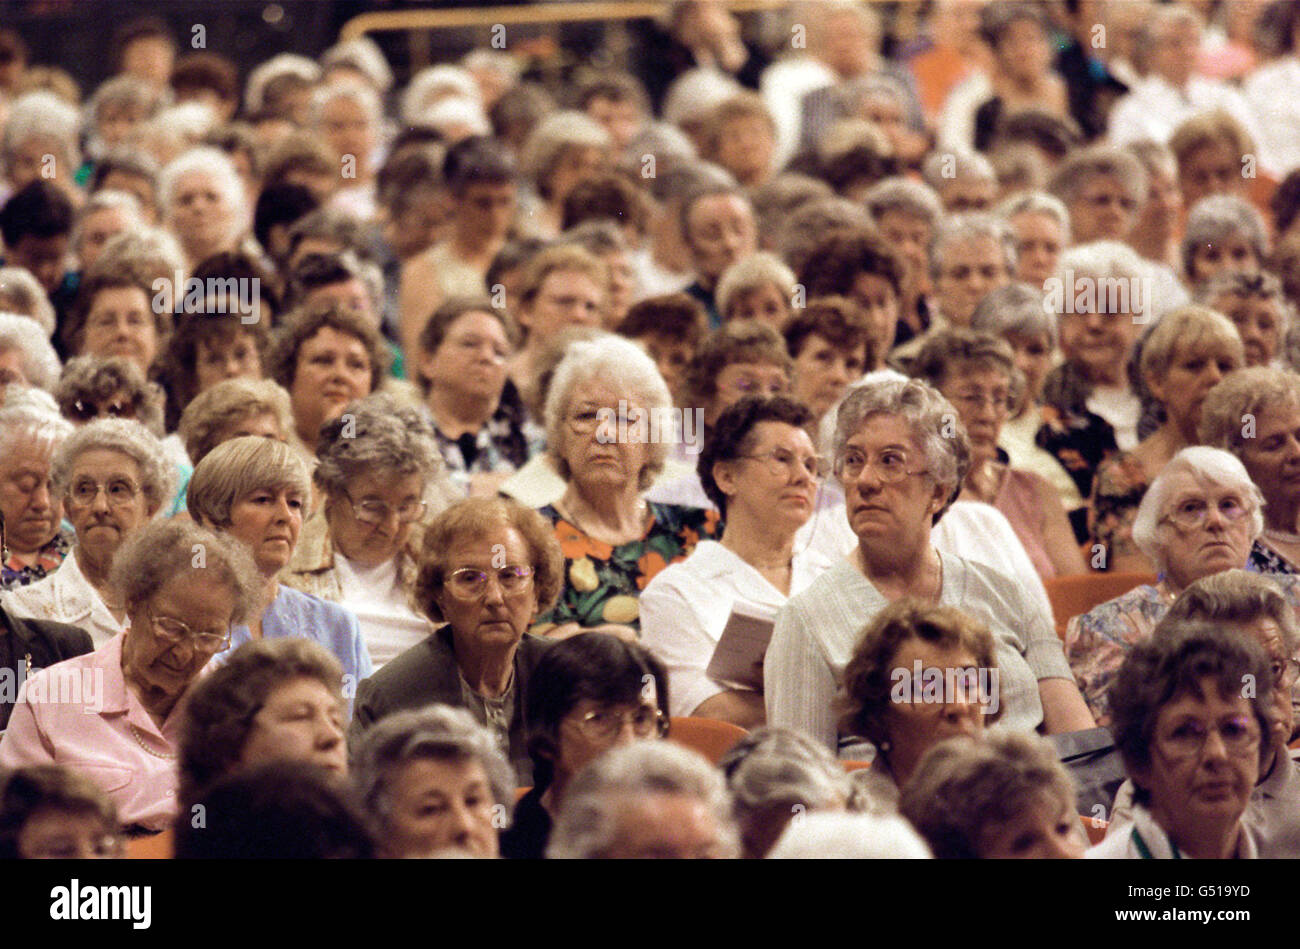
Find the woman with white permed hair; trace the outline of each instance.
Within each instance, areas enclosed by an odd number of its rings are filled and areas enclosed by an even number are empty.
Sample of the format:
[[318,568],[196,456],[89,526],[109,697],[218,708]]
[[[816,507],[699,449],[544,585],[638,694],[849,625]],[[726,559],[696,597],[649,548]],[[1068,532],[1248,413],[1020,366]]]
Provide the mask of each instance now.
[[160,179],[159,195],[164,220],[180,241],[191,268],[216,253],[234,250],[249,227],[249,215],[243,182],[229,157],[215,148],[201,147],[186,152],[165,166]]
[[679,437],[671,395],[654,362],[638,345],[619,337],[607,336],[571,345],[556,370],[547,395],[544,415],[549,457],[566,486],[563,496],[540,511],[553,522],[565,559],[565,583],[558,605],[537,619],[545,635],[563,637],[595,629],[635,641],[640,633],[639,593],[660,570],[688,556],[701,538],[717,534],[717,512],[647,501],[644,494],[663,469],[671,443]]

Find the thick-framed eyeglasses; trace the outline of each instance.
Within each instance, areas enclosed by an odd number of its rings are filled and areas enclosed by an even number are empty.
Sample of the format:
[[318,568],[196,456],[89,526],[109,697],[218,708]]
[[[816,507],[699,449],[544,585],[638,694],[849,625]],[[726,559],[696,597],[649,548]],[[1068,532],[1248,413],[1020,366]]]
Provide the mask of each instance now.
[[741,455],[736,457],[760,462],[773,476],[780,477],[792,471],[805,474],[814,481],[821,479],[822,465],[816,456],[798,456],[783,449],[775,449],[765,454]]
[[[1211,730],[1202,722],[1195,720],[1185,720],[1158,738],[1158,744],[1170,758],[1185,759],[1200,757]],[[1257,745],[1260,738],[1259,726],[1254,719],[1246,716],[1236,716],[1222,720],[1213,726],[1228,753],[1232,755],[1244,755]]]
[[504,595],[516,594],[527,590],[532,582],[534,570],[530,565],[507,565],[490,572],[468,567],[455,570],[446,578],[445,587],[452,596],[464,601],[476,601],[485,596],[488,588],[489,575],[495,576]]
[[669,720],[660,709],[647,705],[642,705],[632,711],[610,709],[585,713],[577,722],[577,726],[587,739],[594,742],[613,741],[621,731],[625,722],[630,723],[634,735],[640,739],[665,736],[669,728]]
[[128,507],[139,497],[140,489],[132,482],[122,479],[113,480],[104,486],[90,479],[79,479],[73,484],[68,492],[68,499],[78,507],[88,507],[93,504],[101,491],[103,491],[109,505],[116,508]]
[[[394,509],[385,502],[369,498],[356,501],[344,490],[344,496],[352,509],[354,518],[361,523],[374,526],[386,522]],[[427,506],[423,500],[413,500],[404,503],[396,509],[398,522],[403,525],[411,523],[423,516]]]
[[149,611],[150,625],[156,638],[170,646],[174,646],[188,643],[198,652],[211,655],[223,651],[231,644],[232,632],[228,627],[224,632],[196,632],[183,622],[174,618],[158,616]]
[[[1177,504],[1163,519],[1186,531],[1196,530],[1204,526],[1209,516],[1211,504],[1203,498],[1192,498]],[[1217,509],[1227,523],[1237,523],[1252,513],[1252,509],[1240,497],[1228,496],[1217,501]]]
[[865,469],[870,468],[878,479],[885,484],[899,483],[909,477],[926,473],[926,468],[913,469],[908,454],[898,449],[884,449],[873,458],[856,449],[849,449],[840,458],[839,469],[842,477],[851,480],[857,480]]

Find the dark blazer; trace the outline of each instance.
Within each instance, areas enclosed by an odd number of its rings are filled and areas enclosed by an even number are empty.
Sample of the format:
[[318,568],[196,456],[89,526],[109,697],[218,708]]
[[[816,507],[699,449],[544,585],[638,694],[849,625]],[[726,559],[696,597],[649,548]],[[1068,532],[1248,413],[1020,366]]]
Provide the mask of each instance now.
[[[349,736],[350,744],[354,744],[366,728],[383,717],[397,711],[420,708],[435,702],[463,708],[460,676],[454,653],[451,627],[445,624],[423,641],[385,664],[380,670],[361,682],[357,693]],[[533,671],[544,652],[552,645],[552,641],[525,633],[514,656],[514,707],[509,736],[509,758],[520,786],[532,786],[532,764],[526,750],[527,724],[525,713],[525,699]]]
[[24,679],[28,668],[35,671],[74,657],[92,652],[94,648],[90,635],[79,627],[56,622],[16,617],[0,606],[0,634],[6,637],[8,649],[0,650],[0,654],[10,657],[6,670],[0,670],[0,676],[11,677],[12,689],[8,687],[0,688],[0,731],[6,728],[19,687]]

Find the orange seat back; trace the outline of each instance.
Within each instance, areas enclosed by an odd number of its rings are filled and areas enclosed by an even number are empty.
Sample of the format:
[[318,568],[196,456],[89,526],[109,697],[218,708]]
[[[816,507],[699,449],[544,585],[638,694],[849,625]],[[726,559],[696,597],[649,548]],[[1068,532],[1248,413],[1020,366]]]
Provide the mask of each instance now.
[[672,717],[669,739],[698,752],[714,764],[733,746],[749,733],[744,729],[731,723],[713,719],[693,717]]
[[868,769],[872,766],[872,762],[868,761],[854,760],[841,760],[841,764],[846,772],[852,772],[858,770]]
[[151,835],[132,838],[126,841],[126,858],[131,859],[171,859],[174,854],[174,831],[169,827],[160,833]]
[[1135,572],[1125,573],[1100,573],[1051,578],[1043,581],[1054,616],[1057,633],[1064,639],[1066,628],[1070,619],[1088,612],[1098,605],[1126,593],[1139,586],[1157,582],[1154,574]]
[[1091,845],[1096,845],[1100,843],[1104,840],[1108,826],[1108,822],[1100,819],[1082,815],[1078,816]]

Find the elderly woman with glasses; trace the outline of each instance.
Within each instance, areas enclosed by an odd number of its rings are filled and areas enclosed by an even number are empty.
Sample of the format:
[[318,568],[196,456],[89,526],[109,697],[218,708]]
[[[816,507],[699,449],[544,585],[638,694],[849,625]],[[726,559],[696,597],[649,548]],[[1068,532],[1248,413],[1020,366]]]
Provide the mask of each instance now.
[[324,425],[317,448],[318,465],[313,478],[324,500],[320,509],[304,524],[298,545],[283,580],[291,587],[354,610],[376,669],[425,638],[433,628],[409,603],[415,585],[418,557],[413,537],[432,499],[438,511],[448,505],[459,493],[448,483],[429,427],[417,410],[400,406],[387,394],[375,394],[346,407],[344,415]]
[[669,667],[674,698],[673,713],[725,720],[748,728],[764,722],[761,669],[754,669],[746,683],[723,682],[708,675],[710,662],[728,624],[737,612],[772,617],[791,594],[800,592],[834,563],[826,554],[796,543],[796,535],[813,516],[820,479],[819,462],[807,429],[813,417],[805,406],[780,396],[774,398],[746,397],[724,411],[711,431],[698,462],[702,482],[727,523],[722,541],[701,540],[688,558],[661,571],[640,596],[642,640]]
[[701,537],[714,535],[718,521],[716,512],[646,500],[645,493],[664,466],[670,445],[678,439],[670,393],[651,358],[633,342],[611,336],[570,346],[550,385],[545,410],[548,451],[567,487],[562,497],[540,511],[552,521],[565,559],[565,583],[558,603],[539,618],[544,634],[558,638],[593,629],[635,640],[639,629],[639,594],[659,571],[689,555]]
[[[1245,567],[1263,524],[1262,497],[1239,460],[1225,451],[1197,445],[1180,452],[1162,471],[1144,495],[1133,523],[1133,540],[1157,568],[1159,575],[1157,584],[1140,586],[1069,620],[1065,640],[1066,654],[1090,708],[1103,724],[1110,718],[1105,699],[1118,667],[1129,650],[1147,638],[1178,595],[1193,582],[1224,570]],[[1284,586],[1289,601],[1300,605],[1294,582]]]
[[527,633],[538,613],[554,604],[562,583],[562,554],[546,519],[509,499],[463,499],[437,516],[425,531],[414,587],[414,602],[438,628],[416,645],[408,648],[360,685],[352,737],[390,713],[436,702],[469,709],[480,723],[491,729],[516,770],[520,785],[532,782],[526,746],[527,717],[522,709],[536,666],[550,642]]
[[839,409],[833,446],[834,471],[844,487],[847,517],[859,544],[856,550],[787,603],[778,615],[763,672],[768,723],[803,729],[834,750],[840,745],[833,700],[864,625],[890,603],[907,595],[927,604],[958,606],[984,622],[993,634],[1004,724],[1018,730],[1070,731],[1093,727],[1093,721],[1075,685],[1048,613],[1020,581],[962,557],[940,553],[931,542],[931,530],[958,493],[970,463],[970,442],[951,404],[929,385],[918,380],[888,380],[853,390]]
[[365,733],[354,753],[353,778],[364,804],[380,828],[381,854],[393,858],[417,858],[449,854],[494,858],[499,856],[499,829],[506,825],[515,801],[514,774],[502,755],[491,731],[481,726],[467,710],[441,705],[392,714]]
[[111,569],[118,550],[127,539],[154,518],[171,498],[175,472],[165,456],[160,442],[137,422],[120,419],[105,419],[83,426],[65,441],[54,458],[52,473],[54,491],[76,533],[76,546],[49,577],[4,594],[3,605],[17,616],[54,620],[85,628],[98,648],[126,630],[128,614],[122,591],[114,586]]
[[180,699],[211,659],[231,642],[231,628],[256,610],[257,574],[246,550],[189,522],[165,521],[145,526],[118,554],[113,563],[112,586],[121,592],[130,628],[93,652],[33,673],[0,741],[0,768],[55,763],[87,776],[111,798],[128,830],[158,832],[169,824],[177,810],[177,748],[181,726]]
[[1011,346],[991,335],[967,329],[948,329],[929,334],[912,366],[914,373],[936,387],[956,407],[971,442],[972,462],[962,488],[962,498],[990,503],[1006,516],[1042,579],[1088,571],[1057,493],[1045,479],[1030,471],[1011,467],[1008,455],[998,447],[1001,431],[1025,379],[1016,367]]
[[[1286,748],[1294,730],[1295,712],[1293,692],[1300,666],[1295,657],[1300,640],[1295,610],[1281,592],[1274,579],[1241,570],[1230,570],[1196,581],[1181,594],[1152,635],[1156,639],[1188,622],[1203,621],[1253,640],[1265,650],[1273,680],[1272,699],[1267,710],[1270,727],[1261,740],[1267,749],[1243,822],[1252,827],[1261,858],[1294,858],[1300,855],[1300,823],[1294,818],[1300,805],[1300,765]],[[1132,822],[1133,783],[1129,781],[1121,785],[1111,809],[1109,836]]]
[[354,612],[280,583],[280,576],[292,559],[301,532],[304,508],[310,489],[307,471],[292,448],[278,440],[246,435],[223,443],[209,453],[195,470],[188,493],[188,511],[195,522],[239,541],[252,554],[261,578],[258,607],[233,633],[234,647],[254,639],[291,636],[312,639],[332,653],[344,667],[346,693],[373,671],[371,661]]
[[663,665],[645,648],[599,633],[582,633],[552,646],[538,663],[524,708],[534,787],[518,801],[511,827],[502,835],[501,854],[511,859],[541,859],[545,853],[554,820],[565,800],[572,780],[589,764],[615,747],[643,740],[664,738],[670,730],[668,675]]
[[1117,571],[1148,571],[1151,565],[1133,543],[1131,532],[1136,509],[1153,478],[1180,449],[1198,443],[1198,427],[1205,398],[1224,376],[1244,365],[1244,352],[1236,328],[1221,314],[1193,304],[1166,312],[1139,344],[1138,369],[1150,395],[1163,411],[1164,422],[1132,450],[1112,457],[1099,466],[1094,477],[1089,520],[1094,553],[1104,553],[1105,560],[1096,566]]
[[[1131,819],[1086,854],[1097,859],[1254,858],[1260,854],[1257,830],[1243,819],[1264,764],[1276,752],[1269,738],[1273,680],[1266,654],[1256,640],[1204,621],[1177,621],[1133,649],[1119,670],[1109,696],[1113,719],[1111,730],[1134,789]],[[1254,689],[1243,689],[1243,682],[1253,682]]]

